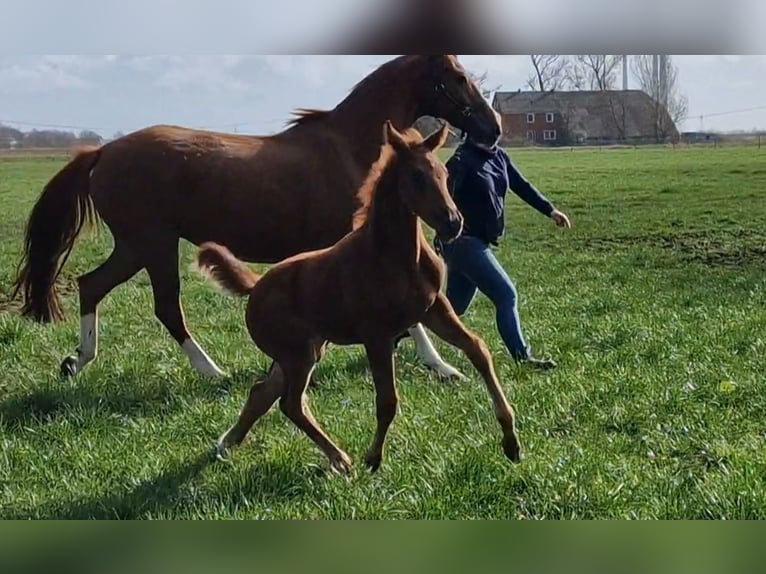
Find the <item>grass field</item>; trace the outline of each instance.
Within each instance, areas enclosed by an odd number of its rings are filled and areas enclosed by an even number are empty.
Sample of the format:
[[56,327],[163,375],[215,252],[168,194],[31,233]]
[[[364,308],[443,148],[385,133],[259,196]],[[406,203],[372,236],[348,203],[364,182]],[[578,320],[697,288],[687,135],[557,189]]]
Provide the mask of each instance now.
[[81,239],[63,275],[68,322],[42,327],[20,319],[7,295],[19,253],[26,216],[43,185],[63,164],[62,158],[8,159],[0,165],[0,518],[729,518],[766,518],[766,155],[755,149],[704,150],[520,151],[512,155],[525,174],[571,216],[575,228],[565,233],[510,194],[507,202],[508,232],[498,255],[517,284],[525,333],[535,349],[558,360],[560,369],[548,374],[519,369],[510,361],[495,330],[492,306],[483,298],[476,299],[464,322],[487,339],[505,388],[518,410],[520,434],[528,457],[519,467],[506,462],[499,447],[500,436],[484,388],[466,360],[439,341],[442,354],[472,378],[469,382],[444,384],[421,367],[408,340],[396,361],[402,407],[389,435],[387,457],[378,475],[366,473],[362,460],[375,426],[372,384],[361,349],[332,347],[317,372],[324,385],[310,392],[313,409],[322,426],[352,455],[356,471],[347,479],[322,477],[315,469],[325,461],[314,445],[274,408],[227,463],[209,461],[210,444],[236,418],[253,378],[269,365],[251,345],[243,323],[244,302],[225,297],[187,268],[194,250],[184,244],[184,307],[193,334],[232,377],[215,383],[198,376],[154,317],[146,274],[115,291],[101,306],[100,356],[76,381],[61,381],[57,374],[61,359],[77,347],[76,276],[94,267],[110,251],[109,233]]

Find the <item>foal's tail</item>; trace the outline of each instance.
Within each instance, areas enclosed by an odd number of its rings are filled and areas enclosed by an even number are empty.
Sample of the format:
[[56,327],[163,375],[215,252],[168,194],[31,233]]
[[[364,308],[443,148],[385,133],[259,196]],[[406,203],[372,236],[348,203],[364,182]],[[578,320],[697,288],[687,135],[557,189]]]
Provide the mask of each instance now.
[[94,222],[96,215],[89,188],[89,175],[100,155],[100,148],[81,151],[46,184],[32,211],[25,230],[24,252],[18,268],[12,298],[22,291],[24,299],[21,315],[33,318],[36,322],[47,323],[63,319],[64,315],[55,285],[58,276],[73,248],[75,241],[85,224]]
[[200,270],[207,275],[217,284],[234,295],[239,296],[247,296],[260,278],[247,267],[244,263],[239,260],[224,246],[210,242],[201,245],[197,258],[197,263]]

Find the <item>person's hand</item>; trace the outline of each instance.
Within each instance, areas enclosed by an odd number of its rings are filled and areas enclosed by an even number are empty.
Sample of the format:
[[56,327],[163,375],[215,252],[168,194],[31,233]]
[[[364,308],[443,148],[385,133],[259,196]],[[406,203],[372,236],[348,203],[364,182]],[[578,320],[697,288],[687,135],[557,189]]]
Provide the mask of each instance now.
[[567,229],[571,228],[571,223],[568,217],[562,212],[556,209],[551,212],[550,216],[555,222],[557,226],[567,228]]

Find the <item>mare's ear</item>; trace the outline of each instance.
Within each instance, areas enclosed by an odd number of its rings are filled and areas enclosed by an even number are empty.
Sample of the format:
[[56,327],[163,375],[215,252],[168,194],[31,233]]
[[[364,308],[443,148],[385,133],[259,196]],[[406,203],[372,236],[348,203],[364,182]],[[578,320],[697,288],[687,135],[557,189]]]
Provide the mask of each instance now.
[[449,127],[447,123],[443,121],[442,128],[436,131],[423,141],[423,145],[428,149],[433,152],[439,149],[446,143],[449,133]]
[[396,130],[390,120],[387,120],[385,124],[384,133],[384,142],[391,145],[398,151],[408,149],[408,146],[402,135]]

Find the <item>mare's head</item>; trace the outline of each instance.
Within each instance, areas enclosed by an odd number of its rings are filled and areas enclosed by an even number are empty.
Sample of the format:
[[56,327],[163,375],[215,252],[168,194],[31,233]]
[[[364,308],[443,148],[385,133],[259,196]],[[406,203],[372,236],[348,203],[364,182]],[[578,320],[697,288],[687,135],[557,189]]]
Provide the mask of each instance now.
[[398,189],[402,201],[410,211],[419,217],[435,230],[440,240],[450,242],[460,236],[463,226],[463,218],[449,193],[447,185],[448,172],[435,153],[444,145],[449,132],[446,124],[427,138],[422,138],[415,130],[411,130],[405,135],[397,131],[390,122],[386,122],[384,130],[384,142],[392,147],[396,155],[399,176]]
[[473,141],[490,147],[497,143],[501,135],[499,116],[483,95],[476,82],[472,80],[455,55],[421,56],[423,68],[420,78],[421,85],[419,91],[422,102],[421,107],[422,114],[444,119],[457,128],[470,134]]

